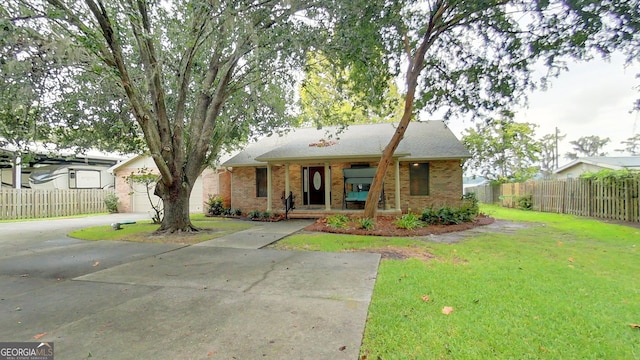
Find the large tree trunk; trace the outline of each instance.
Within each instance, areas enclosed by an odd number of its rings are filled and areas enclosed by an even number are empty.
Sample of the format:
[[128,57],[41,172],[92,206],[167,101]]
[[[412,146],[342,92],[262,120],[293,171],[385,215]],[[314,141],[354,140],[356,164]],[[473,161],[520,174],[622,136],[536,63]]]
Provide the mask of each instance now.
[[189,214],[189,202],[192,186],[182,181],[174,181],[170,187],[164,187],[160,182],[156,187],[156,194],[162,198],[164,207],[164,216],[160,228],[156,230],[156,233],[166,233],[185,232],[198,231],[198,228],[192,225]]
[[365,203],[364,218],[375,218],[377,213],[377,206],[382,190],[383,180],[394,153],[403,137],[409,123],[413,115],[413,104],[419,76],[424,66],[424,60],[426,52],[431,46],[439,33],[438,27],[443,14],[448,6],[439,1],[431,16],[427,30],[423,36],[419,46],[413,54],[408,41],[408,36],[405,35],[405,50],[409,59],[406,76],[407,92],[405,96],[405,104],[403,116],[391,140],[384,150],[379,163]]
[[377,213],[378,201],[381,194],[384,177],[391,162],[394,153],[403,137],[412,116],[412,112],[410,108],[413,101],[413,93],[406,95],[406,102],[405,111],[401,120],[392,138],[389,143],[385,148],[383,152],[370,188],[368,194],[365,204],[364,213],[364,218],[375,218]]
[[422,64],[424,59],[424,52],[418,52],[415,58],[411,59],[406,79],[408,87],[407,93],[405,96],[405,106],[403,115],[393,136],[389,143],[384,149],[365,203],[364,218],[375,218],[377,213],[377,205],[381,194],[384,177],[391,162],[393,155],[404,135],[413,115],[413,103],[419,74],[422,68]]

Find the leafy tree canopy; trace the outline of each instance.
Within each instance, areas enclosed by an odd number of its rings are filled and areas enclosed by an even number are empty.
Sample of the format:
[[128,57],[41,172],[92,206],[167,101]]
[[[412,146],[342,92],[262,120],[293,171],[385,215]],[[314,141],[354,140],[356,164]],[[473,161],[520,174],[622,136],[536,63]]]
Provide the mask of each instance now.
[[559,159],[558,148],[557,149],[558,142],[562,141],[567,136],[560,134],[557,129],[555,134],[549,134],[545,135],[541,138],[539,142],[540,148],[539,160],[540,170],[543,176],[549,177],[555,168],[557,168],[557,163]]
[[[161,173],[156,192],[163,199],[165,214],[160,230],[169,232],[197,230],[191,225],[188,212],[189,195],[196,179],[225,146],[231,146],[256,134],[268,133],[290,123],[295,81],[295,69],[300,69],[304,61],[304,51],[316,36],[317,24],[307,20],[317,12],[317,4],[313,1],[224,1],[180,0],[168,2],[83,0],[10,0],[5,8],[12,24],[67,44],[66,49],[80,55],[74,58],[73,86],[61,93],[62,105],[58,114],[71,114],[68,129],[57,131],[59,137],[72,136],[69,131],[86,129],[88,124],[117,138],[125,138],[141,132],[147,149]],[[73,92],[74,100],[65,104],[66,91]]]
[[490,120],[478,123],[475,128],[466,128],[462,141],[473,156],[465,164],[465,170],[479,173],[493,183],[522,182],[531,179],[538,171],[537,163],[541,150],[541,143],[535,139],[535,124],[527,123],[518,123],[508,118],[506,119]]
[[373,103],[380,102],[389,79],[399,75],[405,79],[405,109],[396,133],[383,152],[365,207],[365,216],[372,217],[375,213],[375,205],[380,194],[384,174],[409,123],[416,112],[421,111],[428,116],[443,112],[445,117],[470,115],[477,118],[490,117],[522,101],[527,90],[537,86],[531,74],[534,65],[541,63],[547,66],[550,76],[557,75],[565,66],[564,61],[571,57],[584,59],[593,56],[594,51],[606,56],[614,50],[623,50],[634,60],[640,41],[639,1],[517,1],[499,0],[477,1],[473,0],[451,1],[444,0],[418,1],[355,0],[335,3],[335,34],[330,43],[332,51],[328,57],[340,68],[351,68],[350,76],[351,84],[366,94]]
[[624,147],[623,149],[616,149],[616,151],[621,152],[627,152],[632,156],[640,156],[640,134],[635,134],[634,136],[630,137],[620,143],[625,146]]
[[376,107],[369,105],[366,94],[349,85],[350,69],[339,69],[332,66],[330,61],[319,50],[309,53],[304,70],[305,77],[300,86],[300,107],[299,126],[315,126],[319,127],[330,125],[344,126],[350,124],[357,124],[387,122],[398,122],[402,114],[402,107],[403,101],[394,82],[390,80],[384,96],[384,101]]
[[607,153],[603,149],[611,140],[608,138],[601,138],[598,136],[594,135],[592,136],[586,136],[570,142],[574,151],[572,152],[567,152],[565,156],[567,159],[574,160],[580,157],[607,156]]

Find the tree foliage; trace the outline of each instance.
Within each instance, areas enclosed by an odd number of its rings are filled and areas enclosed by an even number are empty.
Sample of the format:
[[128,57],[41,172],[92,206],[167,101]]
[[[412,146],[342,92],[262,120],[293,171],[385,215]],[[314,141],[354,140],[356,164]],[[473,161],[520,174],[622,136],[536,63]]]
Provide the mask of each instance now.
[[561,134],[556,130],[556,134],[549,134],[545,135],[540,139],[539,144],[540,147],[539,162],[540,171],[544,177],[549,177],[555,168],[557,168],[557,162],[559,157],[557,145],[559,141],[563,141],[566,136]]
[[[69,49],[76,49],[87,56],[77,63],[77,76],[96,76],[90,83],[88,97],[105,96],[97,103],[87,98],[72,111],[84,115],[89,107],[91,116],[77,117],[79,129],[85,122],[106,127],[111,131],[132,136],[137,131],[142,132],[147,149],[159,170],[160,176],[155,192],[163,199],[165,214],[160,231],[194,231],[189,218],[189,196],[196,179],[226,145],[231,145],[259,133],[267,133],[291,121],[287,106],[293,102],[294,69],[301,68],[305,45],[312,35],[315,24],[305,21],[306,13],[314,13],[315,2],[269,0],[263,1],[224,1],[182,0],[167,2],[120,0],[106,2],[102,0],[10,0],[11,17],[14,25],[30,29],[67,43]],[[129,113],[135,121],[135,127],[127,123]],[[107,119],[101,111],[109,112],[111,117]]]
[[588,136],[580,137],[579,139],[571,141],[570,142],[574,151],[572,152],[567,152],[565,156],[567,159],[574,160],[580,157],[606,156],[608,154],[602,149],[610,142],[610,138],[601,138],[597,135]]
[[51,128],[42,122],[43,95],[51,86],[51,78],[55,77],[58,70],[55,66],[55,59],[46,40],[31,37],[29,32],[15,26],[8,18],[8,12],[0,7],[0,63],[0,145],[11,144],[20,151],[26,151],[29,144],[47,137]]
[[541,63],[548,67],[550,76],[557,75],[563,67],[566,57],[589,58],[594,50],[606,55],[618,48],[633,54],[638,41],[638,1],[617,2],[613,1],[519,1],[497,0],[480,1],[470,0],[454,1],[440,0],[426,1],[408,0],[402,1],[362,0],[340,3],[335,21],[336,37],[332,43],[335,51],[331,56],[339,67],[352,66],[351,80],[356,87],[366,91],[372,101],[379,101],[389,78],[402,74],[405,80],[405,106],[403,115],[396,132],[383,152],[365,207],[365,216],[372,217],[375,213],[384,175],[408,124],[418,110],[426,114],[444,113],[445,118],[468,114],[474,117],[483,117],[510,108],[523,99],[526,91],[536,86],[532,73],[533,65]]
[[478,123],[475,128],[466,128],[462,141],[473,156],[465,164],[465,171],[477,172],[494,183],[521,182],[531,179],[538,171],[538,167],[534,165],[538,162],[541,149],[541,143],[535,139],[535,131],[536,125],[529,123],[518,123],[510,119],[499,119]]
[[402,113],[402,98],[398,91],[397,85],[390,81],[383,97],[383,101],[375,106],[367,101],[367,95],[352,86],[348,86],[350,69],[336,69],[321,51],[314,51],[308,55],[306,64],[304,69],[305,77],[300,86],[300,108],[299,125],[320,127],[325,126],[345,126],[349,124],[358,124],[388,122],[398,122]]
[[634,136],[630,137],[623,141],[621,141],[621,144],[625,146],[624,147],[623,149],[616,149],[616,151],[621,152],[627,152],[632,156],[640,156],[640,134],[635,134]]

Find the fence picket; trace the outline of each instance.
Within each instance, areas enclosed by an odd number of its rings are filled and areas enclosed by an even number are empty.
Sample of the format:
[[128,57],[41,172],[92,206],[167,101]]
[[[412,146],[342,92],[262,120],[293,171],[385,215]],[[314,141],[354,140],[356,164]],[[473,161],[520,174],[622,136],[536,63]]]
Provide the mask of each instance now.
[[599,182],[586,179],[569,179],[565,180],[542,180],[516,184],[504,184],[500,186],[482,185],[466,189],[466,192],[475,192],[480,202],[487,203],[498,203],[506,207],[518,207],[517,197],[530,195],[532,199],[532,208],[537,211],[563,213],[581,216],[586,216],[623,221],[640,222],[640,179],[613,180],[605,182]]
[[36,218],[63,216],[69,216],[82,214],[106,212],[107,210],[104,200],[108,194],[114,194],[114,190],[90,189],[66,190],[44,190],[22,189],[0,189],[0,220]]

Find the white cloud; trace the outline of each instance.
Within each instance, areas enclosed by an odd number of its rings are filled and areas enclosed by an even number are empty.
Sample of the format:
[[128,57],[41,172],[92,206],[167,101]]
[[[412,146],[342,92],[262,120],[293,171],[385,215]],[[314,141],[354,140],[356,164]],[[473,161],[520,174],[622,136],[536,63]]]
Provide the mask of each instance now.
[[[583,136],[597,135],[601,137],[609,137],[611,142],[607,149],[610,155],[617,155],[614,149],[621,148],[620,142],[640,132],[640,114],[631,111],[636,99],[640,98],[640,91],[636,88],[640,82],[635,76],[640,73],[640,64],[625,68],[624,59],[620,56],[613,56],[610,61],[595,59],[589,62],[571,63],[568,70],[553,80],[546,91],[537,90],[529,94],[529,107],[517,110],[515,121],[535,123],[540,126],[537,130],[537,136],[554,133],[556,126],[567,136],[560,146],[561,155],[572,149],[569,142]],[[459,138],[464,129],[472,126],[468,121],[453,120],[448,124]],[[567,160],[561,159],[561,164]]]

